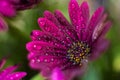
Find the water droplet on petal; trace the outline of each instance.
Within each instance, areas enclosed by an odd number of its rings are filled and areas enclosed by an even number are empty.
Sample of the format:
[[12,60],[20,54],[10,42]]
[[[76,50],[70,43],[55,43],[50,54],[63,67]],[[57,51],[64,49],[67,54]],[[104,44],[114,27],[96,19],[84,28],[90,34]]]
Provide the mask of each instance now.
[[39,22],[43,27],[45,24],[45,22],[41,21]]
[[33,63],[35,63],[35,60],[33,59],[30,61]]
[[40,59],[37,59],[37,63],[41,62],[40,61]]
[[75,4],[72,4],[72,8],[75,8]]
[[47,62],[49,60],[45,59],[44,58],[44,62]]
[[51,59],[52,63],[54,60],[52,57]]
[[45,30],[49,32],[50,31],[50,27],[45,27]]

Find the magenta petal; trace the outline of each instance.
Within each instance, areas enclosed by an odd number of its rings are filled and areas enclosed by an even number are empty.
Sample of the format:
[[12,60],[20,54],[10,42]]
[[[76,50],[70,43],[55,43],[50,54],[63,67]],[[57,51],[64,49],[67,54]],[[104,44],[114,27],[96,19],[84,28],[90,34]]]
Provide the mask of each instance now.
[[59,10],[56,10],[54,13],[55,16],[62,26],[72,26],[70,24],[64,16]]
[[86,27],[87,28],[89,17],[89,7],[87,2],[83,2],[80,7],[78,13],[78,24],[76,26],[76,31],[78,32],[78,36],[80,40],[85,40],[86,35],[87,35],[85,31]]
[[79,30],[77,31],[81,31],[78,29],[82,29],[80,28],[85,29],[88,23],[89,17],[89,7],[87,2],[83,2],[80,7],[79,11],[78,12],[78,24],[76,28]]
[[0,72],[0,78],[5,76],[12,72],[18,68],[18,65],[14,65],[16,66],[11,66],[7,68]]
[[38,41],[36,40],[41,41],[43,40],[44,41],[49,41],[48,38],[49,35],[46,33],[42,31],[38,30],[33,30],[31,33],[31,39],[34,41]]
[[46,48],[52,47],[54,45],[50,44],[46,43],[47,42],[37,41],[31,41],[33,42],[29,42],[26,46],[27,50],[31,52],[38,52],[46,50]]
[[68,6],[69,14],[72,24],[75,26],[78,25],[78,14],[79,6],[76,0],[70,0],[69,7]]
[[[54,12],[55,16],[60,23],[61,26],[58,27],[63,31],[63,33],[67,35],[68,35],[68,37],[74,40],[76,40],[77,37],[78,39],[75,29],[73,27],[67,20],[62,13],[58,10],[57,10]],[[66,33],[67,33],[68,34],[66,34]]]
[[63,77],[65,76],[63,72],[58,68],[55,68],[52,73],[51,78],[50,80],[67,80]]
[[88,26],[89,30],[91,30],[91,32],[92,32],[98,23],[102,16],[104,11],[104,8],[103,7],[99,7],[94,13],[92,16],[92,17]]
[[107,39],[102,39],[98,41],[93,45],[93,49],[90,57],[88,58],[91,60],[96,60],[99,56],[100,58],[100,56],[108,47],[110,43]]
[[[88,60],[83,60],[82,62],[82,66],[79,67],[79,66],[72,69],[68,69],[64,71],[64,72],[65,78],[64,76],[65,80],[71,80],[77,76],[82,76],[80,75],[84,74],[87,69],[88,64]],[[69,76],[69,77],[68,78],[68,76]]]
[[7,75],[5,79],[3,80],[20,80],[28,74],[25,72],[14,72],[14,73]]
[[38,21],[39,26],[40,26],[43,31],[52,35],[52,36],[57,38],[58,40],[63,41],[64,37],[65,37],[63,33],[61,33],[58,27],[52,22],[46,18],[39,18]]
[[59,42],[53,39],[53,36],[50,35],[50,33],[48,33],[38,30],[33,30],[31,33],[31,39],[34,41],[42,41],[51,43],[54,42],[58,43]]
[[102,18],[103,17],[104,9],[103,7],[99,7],[94,13],[91,18],[91,19],[87,28],[88,35],[87,36],[87,40],[91,40],[91,37],[95,28],[99,22]]
[[105,24],[103,29],[99,37],[100,38],[104,37],[107,32],[108,32],[112,25],[112,22],[111,21],[107,21]]
[[7,24],[3,18],[3,17],[0,16],[0,31],[7,31],[8,29],[8,25]]
[[0,8],[0,13],[4,15],[9,17],[14,16],[15,16],[16,12],[16,11],[13,6],[9,1],[4,0],[0,0],[0,5],[1,3]]
[[91,40],[92,38],[92,42],[94,42],[94,39],[95,41],[102,32],[106,26],[105,27],[106,23],[104,23],[107,17],[107,14],[104,14],[101,19],[100,21],[99,19],[99,21],[95,28],[93,32],[92,36]]
[[51,12],[47,11],[44,12],[44,17],[56,24],[57,25],[55,26],[60,25],[56,18]]
[[38,23],[42,30],[48,32],[54,33],[58,32],[58,29],[54,23],[45,18],[39,18],[38,21]]

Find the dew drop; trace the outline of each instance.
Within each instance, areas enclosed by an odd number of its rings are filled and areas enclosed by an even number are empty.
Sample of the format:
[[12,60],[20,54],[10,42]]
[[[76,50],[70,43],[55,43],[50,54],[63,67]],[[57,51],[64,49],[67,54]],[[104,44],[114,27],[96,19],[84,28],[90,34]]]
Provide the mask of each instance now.
[[41,62],[40,61],[40,59],[37,59],[37,63]]
[[54,60],[52,57],[51,59],[52,63]]
[[35,63],[35,60],[33,59],[30,61],[33,63]]
[[45,24],[45,22],[41,21],[40,22],[40,23],[43,27]]
[[84,20],[83,16],[81,16],[80,19],[82,22]]
[[72,8],[75,8],[75,4],[72,4]]
[[49,32],[50,31],[50,27],[45,27],[45,30]]
[[45,59],[44,58],[44,62],[47,62],[49,60]]
[[35,48],[36,48],[36,45],[32,46]]

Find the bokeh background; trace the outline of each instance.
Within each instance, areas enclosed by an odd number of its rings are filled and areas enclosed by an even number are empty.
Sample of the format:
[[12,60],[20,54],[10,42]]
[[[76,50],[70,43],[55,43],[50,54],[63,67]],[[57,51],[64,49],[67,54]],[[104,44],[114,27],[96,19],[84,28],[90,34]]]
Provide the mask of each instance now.
[[[70,22],[68,14],[68,4],[69,0],[43,0],[43,2],[42,2],[33,9],[26,10],[18,12],[16,16],[12,18],[5,18],[9,26],[9,30],[5,32],[0,32],[0,59],[5,56],[9,56],[7,62],[4,67],[9,66],[7,65],[21,64],[20,68],[17,70],[25,71],[29,74],[22,80],[44,80],[44,78],[40,75],[38,71],[32,70],[28,65],[27,55],[28,53],[25,47],[26,44],[29,40],[30,42],[30,32],[34,29],[40,29],[37,23],[37,21],[38,17],[42,17],[45,10],[48,10],[52,12],[56,9],[58,9],[62,11],[63,13],[67,18]],[[120,0],[86,0],[88,1],[91,8],[91,14],[97,8],[102,5],[103,6],[106,8],[106,12],[109,14],[109,18],[113,23],[111,30],[110,30],[106,36],[111,42],[111,43],[107,51],[102,54],[99,59],[89,63],[88,68],[87,70],[86,68],[86,73],[80,76],[75,78],[74,80],[120,80],[120,14]],[[83,0],[78,0],[80,4]]]

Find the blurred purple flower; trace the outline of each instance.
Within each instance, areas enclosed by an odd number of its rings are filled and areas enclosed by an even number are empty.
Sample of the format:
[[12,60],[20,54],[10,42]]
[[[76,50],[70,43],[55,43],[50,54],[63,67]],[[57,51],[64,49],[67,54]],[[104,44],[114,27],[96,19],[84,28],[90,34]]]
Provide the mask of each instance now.
[[7,26],[6,23],[2,18],[2,16],[8,17],[12,17],[16,15],[16,11],[21,10],[22,10],[26,9],[31,8],[37,4],[41,1],[43,0],[0,0],[0,31],[2,31],[7,30]]
[[[13,65],[15,66],[10,66],[7,68],[1,71],[0,72],[0,80],[21,80],[25,75],[26,77],[26,72],[12,72],[15,70],[20,66],[17,65]],[[1,69],[5,63],[6,61],[6,59],[2,59],[0,62],[0,71]]]
[[[65,75],[63,79],[64,80],[70,80],[75,76],[79,74],[81,74],[85,71],[87,64],[88,61],[97,59],[106,48],[108,48],[109,42],[104,36],[111,26],[111,21],[106,21],[107,15],[108,14],[104,14],[104,9],[103,7],[99,7],[94,13],[90,20],[89,8],[88,3],[84,1],[79,7],[79,5],[76,0],[70,0],[69,7],[69,14],[72,24],[69,23],[60,11],[56,10],[53,15],[51,12],[47,11],[44,12],[44,18],[39,18],[38,21],[40,28],[41,26],[42,31],[38,30],[33,30],[31,34],[32,41],[28,43],[27,43],[26,47],[29,52],[28,58],[30,61],[30,67],[41,70],[42,75],[45,76],[54,78],[52,77],[55,75],[49,76],[55,72],[59,74],[62,72],[63,75]],[[56,69],[57,67],[58,71],[54,69]],[[60,69],[61,71],[61,72],[59,71]]]

